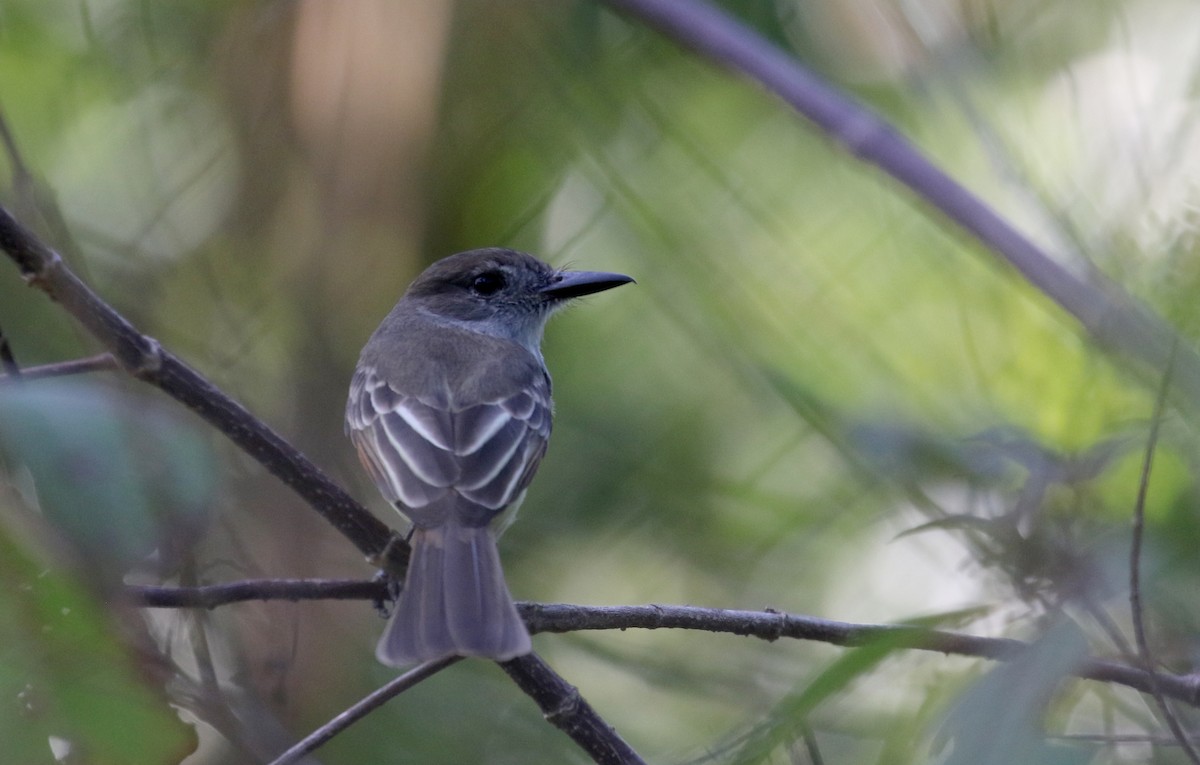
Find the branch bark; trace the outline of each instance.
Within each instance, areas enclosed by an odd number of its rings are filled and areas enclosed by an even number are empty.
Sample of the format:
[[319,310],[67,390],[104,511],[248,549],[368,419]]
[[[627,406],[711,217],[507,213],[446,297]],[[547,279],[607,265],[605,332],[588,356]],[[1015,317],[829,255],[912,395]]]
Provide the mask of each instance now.
[[[845,647],[859,647],[885,639],[906,645],[910,649],[1008,662],[1030,646],[1027,642],[1006,638],[984,637],[912,626],[850,623],[775,611],[750,611],[662,605],[620,606],[591,606],[519,602],[518,608],[532,633],[564,633],[589,630],[684,629],[748,636],[770,641],[786,638],[822,642]],[[148,607],[212,607],[249,600],[284,599],[381,599],[387,596],[386,584],[380,581],[326,580],[258,580],[192,588],[129,586],[125,590],[135,604]],[[1152,695],[1156,687],[1163,695],[1200,708],[1200,676],[1158,673],[1108,660],[1087,659],[1073,673],[1078,678],[1123,685]],[[531,675],[539,670],[529,667]]]
[[[567,632],[583,630],[668,629],[689,629],[752,636],[771,641],[784,638],[818,641],[846,647],[859,647],[884,639],[907,645],[909,649],[983,658],[1009,662],[1030,645],[1015,639],[982,637],[905,625],[856,624],[772,611],[750,611],[655,605],[633,606],[582,606],[555,604],[521,604],[521,612],[533,632]],[[1110,661],[1091,658],[1080,663],[1073,675],[1080,678],[1123,685],[1150,694],[1156,681],[1163,694],[1194,706],[1200,706],[1200,677],[1158,674]]]
[[600,765],[644,765],[644,760],[599,716],[591,705],[579,694],[578,689],[568,683],[537,655],[532,653],[499,664],[502,668],[519,687],[537,703],[547,721],[567,734]]

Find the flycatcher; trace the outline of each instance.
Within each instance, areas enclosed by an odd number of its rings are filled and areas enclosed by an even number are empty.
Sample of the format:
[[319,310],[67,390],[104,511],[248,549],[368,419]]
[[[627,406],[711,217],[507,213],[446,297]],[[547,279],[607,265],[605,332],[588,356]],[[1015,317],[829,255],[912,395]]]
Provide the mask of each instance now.
[[365,345],[351,382],[345,426],[363,464],[387,500],[412,521],[412,553],[404,585],[376,653],[380,661],[393,667],[453,655],[475,655],[503,661],[531,651],[530,636],[517,612],[502,573],[496,543],[504,515],[514,514],[543,456],[551,430],[551,381],[539,347],[549,315],[571,299],[634,281],[622,274],[557,270],[525,253],[492,247],[452,255],[432,265],[415,280]]

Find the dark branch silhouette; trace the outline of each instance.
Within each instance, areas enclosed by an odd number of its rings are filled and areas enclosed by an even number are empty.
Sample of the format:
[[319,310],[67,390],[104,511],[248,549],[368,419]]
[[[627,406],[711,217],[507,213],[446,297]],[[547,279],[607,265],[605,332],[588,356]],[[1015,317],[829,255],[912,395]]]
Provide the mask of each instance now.
[[270,762],[270,765],[291,765],[312,752],[357,721],[396,696],[460,660],[460,657],[448,657],[443,659],[423,663],[404,673],[370,694],[339,714],[328,723],[320,727]]
[[[107,348],[118,364],[130,374],[161,389],[205,419],[295,491],[370,559],[378,557],[394,538],[391,530],[339,487],[297,449],[153,339],[144,335],[96,294],[68,268],[60,255],[32,234],[5,209],[0,206],[0,247],[13,259],[28,283],[41,289],[60,304]],[[389,546],[398,553],[389,569],[401,574],[407,559],[407,546],[402,543]]]
[[153,608],[194,608],[211,609],[219,606],[249,601],[278,600],[298,601],[305,600],[385,600],[390,597],[387,582],[380,580],[271,579],[258,579],[191,587],[174,587],[147,585],[126,585],[125,592],[135,605]]

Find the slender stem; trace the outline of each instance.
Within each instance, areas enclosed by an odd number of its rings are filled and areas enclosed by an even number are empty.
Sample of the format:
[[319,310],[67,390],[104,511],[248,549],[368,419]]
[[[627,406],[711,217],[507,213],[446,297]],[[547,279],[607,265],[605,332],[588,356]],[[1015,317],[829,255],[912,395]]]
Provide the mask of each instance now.
[[292,765],[374,710],[396,696],[460,660],[460,657],[451,656],[421,664],[396,678],[365,697],[298,742],[272,761],[269,765]]
[[[563,604],[522,604],[521,612],[532,632],[569,632],[582,630],[687,629],[751,636],[771,641],[784,638],[818,641],[846,647],[860,647],[885,639],[908,649],[983,658],[999,661],[1010,661],[1027,649],[1029,644],[1016,639],[983,637],[906,625],[857,624],[773,611],[750,611],[655,605],[633,606],[579,606]],[[1075,677],[1127,686],[1148,693],[1155,678],[1164,694],[1193,706],[1200,706],[1200,676],[1156,675],[1140,668],[1105,660],[1085,659],[1080,662],[1073,673]]]
[[[28,380],[75,375],[99,371],[119,370],[120,367],[113,356],[107,352],[93,356],[20,369],[10,369],[5,363],[5,374],[0,376],[0,384],[17,380]],[[4,356],[2,349],[8,345],[0,334],[0,356]]]
[[1178,718],[1164,696],[1155,669],[1155,663],[1147,635],[1141,587],[1141,563],[1144,535],[1145,507],[1156,448],[1174,366],[1175,350],[1174,345],[1156,399],[1140,476],[1132,523],[1130,559],[1130,603],[1132,624],[1140,662],[1150,677],[1150,691],[1170,731],[1188,758],[1196,765],[1200,765],[1200,756]]

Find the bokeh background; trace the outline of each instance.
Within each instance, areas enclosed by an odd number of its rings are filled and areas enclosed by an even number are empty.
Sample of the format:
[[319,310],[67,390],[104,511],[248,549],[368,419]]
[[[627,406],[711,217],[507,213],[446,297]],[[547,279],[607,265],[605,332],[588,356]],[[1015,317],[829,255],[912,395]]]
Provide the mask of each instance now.
[[[0,6],[1,197],[115,307],[282,433],[388,521],[399,524],[356,464],[340,422],[357,351],[412,277],[435,258],[470,247],[504,244],[582,268],[628,272],[640,283],[584,301],[551,324],[545,346],[559,404],[552,446],[502,550],[511,589],[520,599],[591,604],[666,603],[790,611],[861,622],[905,621],[1036,641],[1039,650],[1017,667],[895,649],[866,658],[826,645],[663,630],[536,636],[535,646],[650,762],[1183,762],[1151,701],[1129,690],[1060,678],[1083,653],[1118,657],[1129,650],[1129,530],[1158,379],[1107,358],[1060,309],[890,181],[844,154],[773,98],[593,2],[2,0]],[[210,583],[254,577],[371,577],[354,548],[261,467],[167,398],[116,373],[0,388],[0,735],[18,762],[261,763],[395,674],[372,659],[382,621],[368,603],[249,603],[203,612],[138,611],[119,599],[120,582]],[[1200,8],[1185,0],[759,0],[725,5],[743,21],[870,106],[1071,268],[1096,266],[1192,340],[1197,336]],[[492,664],[465,661],[406,693],[321,749],[311,762],[533,763],[587,761]],[[1195,418],[1167,408],[1146,506],[1145,597],[1155,656],[1174,672],[1191,670],[1200,618]],[[98,349],[62,311],[0,264],[0,326],[21,366],[78,358]]]

